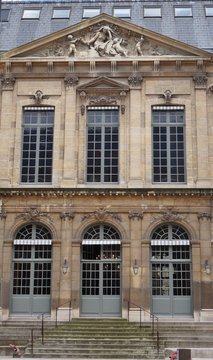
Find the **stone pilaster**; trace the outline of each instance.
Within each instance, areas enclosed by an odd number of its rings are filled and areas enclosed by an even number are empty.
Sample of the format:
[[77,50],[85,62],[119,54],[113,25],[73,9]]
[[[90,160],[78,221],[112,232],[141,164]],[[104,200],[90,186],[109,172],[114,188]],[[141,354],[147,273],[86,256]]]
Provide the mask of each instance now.
[[204,212],[198,214],[200,234],[201,254],[201,286],[202,300],[201,305],[202,309],[210,309],[213,307],[212,304],[212,273],[208,274],[205,271],[205,262],[208,261],[211,265],[212,263],[211,248],[211,219],[212,217],[210,213]]
[[207,78],[205,74],[198,74],[193,78],[195,86],[195,98],[196,118],[197,140],[197,186],[200,187],[210,186],[211,184],[209,170],[209,160],[208,137],[208,123],[206,95],[207,82]]

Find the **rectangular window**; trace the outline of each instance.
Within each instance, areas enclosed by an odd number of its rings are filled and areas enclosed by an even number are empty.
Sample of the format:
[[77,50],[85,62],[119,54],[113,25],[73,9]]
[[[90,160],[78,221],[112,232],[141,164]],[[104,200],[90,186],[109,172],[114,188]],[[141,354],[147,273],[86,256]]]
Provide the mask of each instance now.
[[0,21],[3,22],[7,22],[9,19],[10,9],[1,9],[0,12],[1,16],[0,17]]
[[87,182],[109,183],[113,183],[118,182],[118,138],[119,134],[118,132],[119,128],[118,117],[118,110],[115,106],[114,109],[108,109],[98,110],[88,109],[88,116],[87,143]]
[[115,17],[126,18],[130,18],[130,8],[114,8],[113,13],[113,14]]
[[175,17],[192,17],[192,8],[190,7],[175,7]]
[[22,19],[39,19],[40,13],[40,9],[25,9],[23,13]]
[[100,8],[84,8],[83,11],[83,18],[88,18],[96,16],[100,14]]
[[144,7],[144,17],[161,17],[161,7]]
[[42,108],[41,107],[39,111],[36,107],[34,108],[24,109],[23,134],[22,155],[21,178],[21,183],[51,183],[52,179],[53,136],[54,114],[53,108]]
[[53,13],[52,18],[55,19],[68,19],[70,16],[70,9],[60,8],[56,8],[58,9],[53,9]]
[[175,107],[157,106],[153,108],[153,181],[159,183],[181,183],[185,182],[185,156],[184,133],[184,114],[183,107]]
[[213,17],[213,6],[205,6],[205,15],[208,17]]

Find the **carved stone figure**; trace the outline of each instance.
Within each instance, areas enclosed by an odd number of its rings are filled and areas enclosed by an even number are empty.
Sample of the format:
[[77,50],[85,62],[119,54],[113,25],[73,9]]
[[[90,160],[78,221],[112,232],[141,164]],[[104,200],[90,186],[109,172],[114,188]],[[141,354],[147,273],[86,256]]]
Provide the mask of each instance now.
[[69,45],[68,56],[76,56],[76,45],[79,41],[81,39],[77,38],[75,39],[74,40],[73,35],[69,34],[71,35],[68,35]]
[[103,25],[99,30],[98,29],[95,35],[88,41],[88,45],[91,46],[93,46],[100,56],[109,55],[113,55],[114,57],[117,53],[113,47],[113,40],[112,36],[113,32],[111,28],[107,25]]
[[142,56],[143,54],[142,50],[142,46],[144,42],[144,38],[142,35],[141,37],[137,42],[135,46],[136,50],[138,56]]
[[127,51],[124,51],[126,50],[122,48],[121,45],[123,43],[123,39],[121,38],[122,39],[116,38],[114,38],[112,48],[113,46],[113,50],[114,48],[117,54],[119,54],[124,55],[122,56],[127,56]]

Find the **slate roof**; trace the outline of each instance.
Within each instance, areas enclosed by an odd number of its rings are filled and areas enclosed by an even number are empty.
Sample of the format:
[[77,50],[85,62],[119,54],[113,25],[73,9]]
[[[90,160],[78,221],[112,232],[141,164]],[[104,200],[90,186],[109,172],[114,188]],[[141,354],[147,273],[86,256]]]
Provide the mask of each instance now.
[[[101,12],[112,15],[114,7],[131,7],[131,18],[123,19],[135,24],[194,46],[213,53],[213,16],[206,17],[205,6],[213,7],[213,0],[196,0],[192,1],[184,0],[178,1],[168,0],[164,1],[160,0],[151,1],[145,0],[144,1],[136,0],[129,1],[117,0],[100,1],[94,0],[89,1],[83,0],[74,0],[52,1],[48,0],[42,1],[8,1],[2,0],[2,9],[10,9],[10,13],[8,21],[0,21],[0,53],[19,46],[82,21],[83,8],[94,7],[100,8]],[[53,8],[59,8],[62,7],[71,7],[70,19],[52,19]],[[190,6],[192,9],[192,16],[188,17],[174,17],[174,6]],[[144,17],[144,6],[161,6],[162,17]],[[32,20],[22,19],[23,9],[36,9],[41,9],[40,18],[37,20]]]

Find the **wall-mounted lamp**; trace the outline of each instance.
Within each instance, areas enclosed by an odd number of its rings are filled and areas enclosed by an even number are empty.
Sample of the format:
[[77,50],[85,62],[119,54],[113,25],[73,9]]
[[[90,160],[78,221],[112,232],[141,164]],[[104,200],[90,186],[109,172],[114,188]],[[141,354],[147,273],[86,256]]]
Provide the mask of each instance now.
[[63,262],[62,267],[63,274],[66,274],[68,271],[68,262],[67,258],[64,258]]
[[209,260],[205,260],[204,267],[204,271],[207,272],[205,273],[209,275],[211,272],[211,266],[208,261]]
[[137,275],[139,271],[139,267],[137,263],[137,260],[135,259],[133,267],[133,272],[136,276]]

